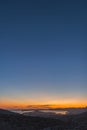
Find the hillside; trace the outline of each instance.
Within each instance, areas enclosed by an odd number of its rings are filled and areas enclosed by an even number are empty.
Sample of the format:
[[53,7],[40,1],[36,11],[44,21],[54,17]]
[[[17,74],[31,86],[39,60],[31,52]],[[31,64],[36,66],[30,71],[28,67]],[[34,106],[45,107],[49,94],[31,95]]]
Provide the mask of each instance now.
[[15,114],[6,110],[0,110],[0,130],[37,130],[42,129],[48,127],[52,127],[58,125],[65,125],[65,123],[63,121],[49,118],[32,117],[31,117],[18,114]]
[[62,130],[74,130],[78,128],[78,130],[87,130],[87,112],[77,115],[73,115],[68,117],[66,117],[66,121],[65,121],[58,119],[47,118],[39,117],[26,116],[19,114],[14,113],[9,111],[0,109],[0,130],[47,130],[44,128],[48,128],[48,130],[54,129],[57,130],[61,129]]
[[0,109],[0,116],[2,114],[9,115],[13,115],[17,114],[17,113],[9,111],[10,110]]

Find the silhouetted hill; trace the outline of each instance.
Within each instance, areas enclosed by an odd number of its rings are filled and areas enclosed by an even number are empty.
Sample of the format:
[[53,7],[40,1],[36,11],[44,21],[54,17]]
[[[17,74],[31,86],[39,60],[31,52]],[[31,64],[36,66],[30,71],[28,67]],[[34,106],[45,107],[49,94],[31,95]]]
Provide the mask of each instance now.
[[2,110],[1,108],[0,113],[0,130],[38,130],[48,127],[52,127],[58,125],[64,125],[66,124],[62,121],[57,119],[46,118],[36,117],[25,116],[20,114],[15,114],[6,110]]
[[[68,116],[66,116],[66,120],[65,121],[58,119],[47,118],[39,117],[26,116],[24,115],[14,113],[7,110],[4,110],[0,109],[0,130],[77,130],[75,129],[82,130],[87,130],[87,112],[81,113],[83,114]],[[47,128],[49,129],[44,129]],[[65,119],[65,116],[64,117]]]
[[0,116],[1,114],[5,114],[12,115],[17,114],[17,113],[9,111],[10,110],[0,109]]
[[86,112],[79,114],[80,118],[81,117],[87,116],[87,112]]
[[78,115],[75,115],[73,119],[76,121],[81,122],[86,122],[87,124],[87,112],[85,112]]

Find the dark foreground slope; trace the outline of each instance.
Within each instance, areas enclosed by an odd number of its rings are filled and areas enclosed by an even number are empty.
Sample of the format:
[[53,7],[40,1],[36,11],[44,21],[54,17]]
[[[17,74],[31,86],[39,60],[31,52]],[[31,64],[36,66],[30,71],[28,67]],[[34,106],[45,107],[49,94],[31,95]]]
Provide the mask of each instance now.
[[38,130],[48,127],[52,127],[57,125],[61,126],[59,125],[65,125],[65,124],[64,122],[57,119],[58,120],[49,118],[34,117],[25,116],[18,114],[8,112],[10,111],[1,110],[0,113],[0,130]]
[[10,110],[0,109],[0,115],[3,115],[1,114],[6,115],[20,115],[14,112],[8,111]]
[[[84,113],[79,115],[69,117],[66,121],[61,121],[63,120],[49,118],[35,117],[31,117],[18,114],[4,110],[0,110],[0,130],[87,130],[87,112]],[[44,128],[49,128],[47,129]]]

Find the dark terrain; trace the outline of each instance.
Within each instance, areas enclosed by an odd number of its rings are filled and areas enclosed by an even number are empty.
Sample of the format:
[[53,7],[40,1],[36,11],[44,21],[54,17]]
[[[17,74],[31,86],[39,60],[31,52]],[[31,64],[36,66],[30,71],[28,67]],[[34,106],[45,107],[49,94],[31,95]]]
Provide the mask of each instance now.
[[39,117],[23,116],[25,115],[18,114],[5,110],[0,109],[0,130],[87,130],[87,112],[83,113],[78,115],[66,116],[66,120],[58,119],[47,118]]

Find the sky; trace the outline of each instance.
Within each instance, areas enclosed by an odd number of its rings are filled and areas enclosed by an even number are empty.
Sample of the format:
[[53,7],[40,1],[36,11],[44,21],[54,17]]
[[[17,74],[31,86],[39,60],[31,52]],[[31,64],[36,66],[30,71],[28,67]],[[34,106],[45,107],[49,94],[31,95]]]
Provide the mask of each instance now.
[[53,104],[59,106],[86,106],[87,104],[87,79],[86,81],[87,75],[87,39],[86,34],[87,36],[87,1],[85,0],[42,0],[1,0],[0,3],[0,107],[13,107],[35,105],[45,105],[43,104],[51,105]]

